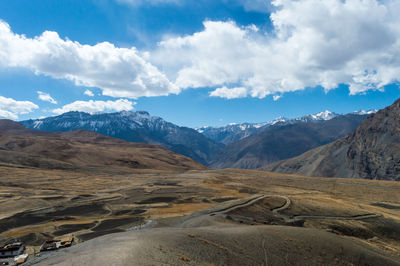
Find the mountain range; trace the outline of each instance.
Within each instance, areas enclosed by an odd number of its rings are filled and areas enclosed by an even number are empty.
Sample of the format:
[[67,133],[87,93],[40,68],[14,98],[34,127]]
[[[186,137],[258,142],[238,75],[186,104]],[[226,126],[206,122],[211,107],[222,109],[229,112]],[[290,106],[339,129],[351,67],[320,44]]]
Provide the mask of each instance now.
[[346,177],[391,180],[400,180],[400,98],[392,105],[373,114],[363,121],[357,129],[345,137],[323,146],[314,149],[294,158],[278,162],[262,168],[269,171],[274,171],[282,173],[291,173],[302,174],[312,176],[337,177]]
[[[211,127],[207,126],[199,128],[195,128],[198,132],[215,141],[225,144],[229,144],[235,142],[244,138],[252,136],[257,134],[267,128],[273,126],[279,126],[298,123],[324,121],[329,120],[340,115],[326,110],[316,114],[312,114],[298,118],[292,119],[287,118],[283,117],[279,117],[270,122],[254,123],[246,123],[238,124],[234,123],[221,127]],[[356,113],[362,114],[375,112],[372,110],[370,111],[361,111]]]
[[346,135],[356,129],[357,127],[368,115],[351,114],[343,115],[336,115],[332,114],[323,118],[305,117],[301,119],[295,119],[277,123],[264,128],[260,133],[250,136],[229,144],[219,153],[209,165],[211,168],[235,168],[254,169],[270,163],[289,158],[299,155],[313,148],[326,144]]
[[125,111],[115,113],[91,114],[80,112],[69,112],[58,116],[41,119],[22,121],[21,124],[28,128],[38,130],[50,132],[63,132],[75,130],[83,130],[92,131],[100,134],[125,140],[131,142],[137,142],[155,144],[160,145],[167,149],[191,158],[205,165],[211,160],[211,156],[217,153],[222,149],[224,145],[216,142],[199,133],[193,129],[185,127],[180,127],[166,121],[159,117],[151,116],[148,112],[142,111],[133,112]]
[[328,111],[293,119],[289,119],[281,117],[269,122],[259,123],[249,123],[233,125],[222,127],[208,127],[193,129],[185,127],[181,127],[155,116],[151,116],[148,112],[142,111],[131,112],[127,111],[114,113],[92,114],[80,112],[70,112],[57,116],[33,120],[28,120],[20,122],[27,128],[49,132],[64,132],[76,130],[87,130],[111,137],[118,138],[131,142],[140,142],[160,145],[165,148],[193,159],[207,166],[215,168],[257,168],[269,163],[296,156],[306,151],[344,136],[356,128],[364,118],[375,111],[362,111],[346,115],[341,115]]

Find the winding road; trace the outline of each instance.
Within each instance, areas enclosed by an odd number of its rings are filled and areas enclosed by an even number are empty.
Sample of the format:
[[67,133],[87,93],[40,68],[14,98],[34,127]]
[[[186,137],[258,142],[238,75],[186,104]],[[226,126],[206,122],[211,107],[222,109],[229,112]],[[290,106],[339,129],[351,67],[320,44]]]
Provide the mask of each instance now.
[[304,220],[360,220],[372,218],[377,218],[382,216],[381,214],[377,214],[373,213],[351,216],[335,216],[313,215],[299,215],[293,216],[280,213],[289,208],[292,204],[291,200],[287,196],[279,195],[259,195],[254,197],[253,197],[244,202],[238,204],[232,205],[226,208],[216,211],[208,213],[211,215],[221,214],[225,214],[231,211],[242,208],[250,206],[263,199],[269,197],[278,197],[284,199],[285,203],[280,207],[275,208],[271,210],[273,214],[279,216],[289,223],[296,222]]
[[379,214],[372,213],[360,215],[350,216],[326,216],[320,215],[322,216],[314,215],[301,215],[291,216],[280,213],[279,212],[283,211],[289,208],[291,204],[291,200],[286,196],[282,196],[278,195],[275,197],[280,197],[285,199],[286,203],[281,207],[273,209],[272,212],[277,215],[281,216],[286,222],[295,222],[303,220],[357,220],[361,220],[371,218],[377,218],[382,216],[383,215]]
[[244,202],[238,204],[232,205],[226,208],[218,210],[218,211],[211,212],[208,214],[224,214],[231,211],[241,208],[247,207],[267,197],[270,197],[267,195],[260,195],[251,198]]

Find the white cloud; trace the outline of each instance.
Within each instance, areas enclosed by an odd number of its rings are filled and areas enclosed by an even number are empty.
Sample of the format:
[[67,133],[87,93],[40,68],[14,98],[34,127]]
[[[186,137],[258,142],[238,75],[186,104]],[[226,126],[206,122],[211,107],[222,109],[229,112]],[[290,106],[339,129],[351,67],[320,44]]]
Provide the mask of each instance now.
[[31,112],[35,109],[40,108],[35,104],[29,101],[17,101],[11,98],[7,98],[2,96],[0,96],[0,118],[13,119],[18,119],[18,115],[21,114],[26,114]]
[[93,97],[94,95],[94,94],[90,89],[89,91],[88,89],[84,91],[84,94],[90,97]]
[[273,98],[274,102],[275,101],[279,100],[282,96],[283,95],[274,95]]
[[118,48],[107,42],[99,43],[93,46],[85,45],[66,39],[61,39],[56,32],[46,31],[41,35],[34,38],[27,38],[26,36],[13,33],[8,24],[0,20],[0,67],[19,67],[31,69],[37,74],[43,74],[54,78],[71,80],[78,86],[94,87],[101,88],[104,96],[135,98],[142,96],[155,96],[166,95],[179,92],[178,88],[169,82],[168,78],[150,63],[145,60],[135,48]]
[[91,100],[87,101],[76,101],[72,103],[66,105],[61,108],[55,109],[52,112],[56,114],[60,114],[72,111],[79,111],[93,114],[94,113],[110,111],[115,111],[117,112],[125,110],[128,111],[133,110],[136,103],[125,99],[120,99],[113,101],[95,101]]
[[49,93],[46,93],[41,91],[37,91],[38,95],[38,98],[43,101],[49,102],[53,104],[57,104],[57,101],[52,98]]
[[219,97],[229,99],[242,98],[247,96],[247,89],[244,87],[227,88],[225,85],[224,87],[218,88],[211,92],[210,91],[210,96],[215,97]]
[[3,110],[0,109],[0,119],[14,119],[12,120],[18,119],[18,115],[9,111]]
[[291,91],[302,90],[307,87],[323,86],[327,90],[337,88],[340,83],[349,85],[351,94],[361,93],[369,90],[382,89],[386,85],[399,81],[400,69],[400,1],[384,0],[304,0],[300,1],[282,0],[274,0],[275,9],[271,16],[274,29],[272,33],[261,32],[248,27],[241,27],[233,22],[209,21],[204,22],[204,30],[187,36],[169,38],[159,43],[158,49],[149,55],[152,62],[168,72],[169,77],[179,88],[196,88],[216,86],[232,86],[247,87],[249,96],[262,98],[268,95],[276,95]]
[[[92,46],[62,39],[54,32],[46,32],[34,38],[29,38],[13,33],[5,22],[0,22],[0,67],[23,67],[52,77],[73,80],[78,86],[95,87],[100,88],[105,96],[132,98],[143,96],[157,96],[178,93],[185,88],[224,87],[247,88],[247,93],[239,95],[263,98],[269,95],[281,95],[286,92],[302,90],[308,87],[322,86],[327,90],[335,89],[340,83],[349,85],[351,95],[371,90],[383,90],[383,86],[400,81],[400,1],[390,0],[276,0],[271,2],[274,7],[271,16],[273,30],[267,33],[253,26],[239,26],[231,21],[204,21],[204,30],[185,36],[167,38],[160,42],[156,50],[141,53],[134,48],[118,48],[107,42]],[[234,1],[243,5],[250,10],[262,7],[264,2],[260,0],[253,1],[241,0],[223,0],[227,3]],[[140,3],[182,2],[165,0],[147,1],[119,0]],[[226,91],[226,95],[234,95],[232,91],[220,90],[212,96]]]

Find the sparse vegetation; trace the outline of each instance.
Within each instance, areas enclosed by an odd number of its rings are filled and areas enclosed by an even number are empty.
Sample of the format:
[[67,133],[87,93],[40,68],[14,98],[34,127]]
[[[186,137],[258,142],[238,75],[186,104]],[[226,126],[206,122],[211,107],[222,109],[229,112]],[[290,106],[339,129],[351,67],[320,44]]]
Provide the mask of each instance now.
[[184,254],[180,254],[179,256],[181,260],[186,261],[184,262],[188,262],[191,261],[189,257],[185,256]]

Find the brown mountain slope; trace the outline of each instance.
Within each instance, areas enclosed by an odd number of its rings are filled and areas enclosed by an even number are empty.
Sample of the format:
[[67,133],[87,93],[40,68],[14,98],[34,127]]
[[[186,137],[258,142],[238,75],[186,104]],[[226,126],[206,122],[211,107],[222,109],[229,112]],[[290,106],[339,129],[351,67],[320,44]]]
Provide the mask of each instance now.
[[346,137],[324,146],[316,148],[297,157],[266,166],[263,170],[285,173],[295,173],[313,176],[338,177],[348,177],[389,180],[400,180],[400,100],[397,100],[394,104],[369,117],[361,123],[357,130]]
[[255,135],[227,145],[213,160],[208,166],[218,169],[225,168],[233,168],[254,169],[278,161],[297,156],[307,151],[322,145],[326,144],[343,137],[357,128],[360,124],[367,116],[361,115],[348,114],[339,116],[330,120],[324,121],[300,123],[278,126],[271,126],[259,134]]
[[99,170],[109,172],[113,172],[128,171],[132,169],[182,170],[195,169],[204,169],[206,168],[190,159],[167,150],[157,145],[153,145],[137,143],[132,143],[121,140],[108,137],[95,133],[81,130],[77,131],[58,133],[51,133],[29,130],[18,123],[8,120],[0,120],[0,162],[3,163],[48,169],[93,170]]

